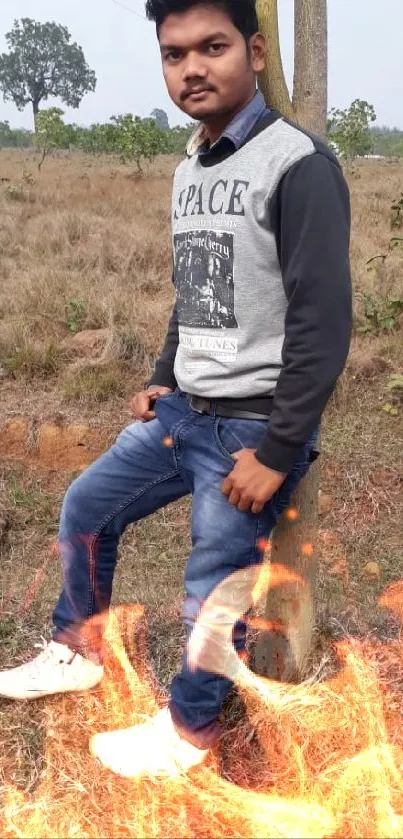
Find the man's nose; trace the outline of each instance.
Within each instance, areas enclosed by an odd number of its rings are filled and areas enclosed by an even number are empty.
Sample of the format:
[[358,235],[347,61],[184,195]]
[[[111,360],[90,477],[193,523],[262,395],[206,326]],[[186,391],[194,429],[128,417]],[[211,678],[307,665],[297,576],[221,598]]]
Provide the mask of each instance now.
[[183,77],[185,81],[189,81],[191,79],[200,79],[205,80],[207,73],[207,69],[202,56],[193,51],[188,53],[183,70]]

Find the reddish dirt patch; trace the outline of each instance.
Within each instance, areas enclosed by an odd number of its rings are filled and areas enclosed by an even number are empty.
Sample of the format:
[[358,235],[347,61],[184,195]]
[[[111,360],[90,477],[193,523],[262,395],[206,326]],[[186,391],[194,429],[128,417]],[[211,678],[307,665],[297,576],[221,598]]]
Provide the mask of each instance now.
[[72,471],[84,469],[105,451],[108,446],[107,435],[94,428],[86,425],[75,425],[61,426],[47,422],[37,427],[31,425],[25,418],[18,418],[5,425],[0,434],[0,455],[17,458],[32,462],[38,463],[45,468]]

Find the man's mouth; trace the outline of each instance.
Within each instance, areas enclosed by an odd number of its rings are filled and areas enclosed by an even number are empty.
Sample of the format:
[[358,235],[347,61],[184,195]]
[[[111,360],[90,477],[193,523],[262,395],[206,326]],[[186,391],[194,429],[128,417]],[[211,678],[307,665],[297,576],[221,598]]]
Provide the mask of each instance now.
[[189,99],[192,101],[196,102],[204,100],[211,91],[211,89],[207,88],[195,88],[184,95],[184,99]]

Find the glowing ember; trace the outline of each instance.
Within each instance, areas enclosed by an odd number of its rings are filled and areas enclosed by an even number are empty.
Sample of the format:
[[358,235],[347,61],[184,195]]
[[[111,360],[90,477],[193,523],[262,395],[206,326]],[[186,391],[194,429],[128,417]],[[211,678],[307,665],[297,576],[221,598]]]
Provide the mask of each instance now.
[[263,553],[265,553],[270,550],[271,546],[271,540],[262,538],[261,538],[257,541],[256,545],[259,551]]
[[[44,766],[37,788],[29,794],[4,783],[0,825],[1,837],[187,837],[336,837],[399,837],[403,835],[403,755],[400,717],[394,696],[378,678],[379,660],[392,657],[398,672],[402,673],[403,651],[401,643],[387,645],[351,642],[336,645],[340,671],[327,681],[288,685],[255,676],[239,658],[228,641],[231,625],[253,590],[253,603],[268,588],[286,577],[285,569],[265,566],[223,583],[234,591],[233,609],[225,611],[226,590],[216,591],[202,609],[194,637],[211,631],[213,654],[207,644],[206,655],[219,672],[230,672],[247,707],[248,721],[228,727],[221,754],[213,754],[208,764],[183,777],[133,781],[116,777],[97,765],[87,751],[90,736],[100,730],[121,729],[150,718],[165,701],[159,694],[146,660],[144,614],[141,607],[122,607],[110,612],[106,630],[106,677],[97,691],[46,700],[37,704],[47,730]],[[394,585],[382,598],[401,613],[403,585]],[[7,754],[2,755],[2,778],[9,767]]]
[[303,555],[308,556],[312,556],[314,552],[314,546],[310,543],[306,543],[302,545],[301,551]]
[[174,444],[174,441],[172,437],[168,436],[164,438],[163,439],[163,445],[168,448],[172,448]]
[[285,517],[290,521],[295,521],[299,518],[299,513],[297,509],[293,508],[289,508],[285,513]]

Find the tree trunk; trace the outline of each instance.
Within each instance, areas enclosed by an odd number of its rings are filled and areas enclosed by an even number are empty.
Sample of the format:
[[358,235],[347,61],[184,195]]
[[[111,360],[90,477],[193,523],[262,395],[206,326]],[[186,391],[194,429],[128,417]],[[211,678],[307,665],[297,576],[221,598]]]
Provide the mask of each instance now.
[[[277,587],[267,594],[266,617],[285,626],[284,633],[263,633],[258,640],[254,656],[254,668],[260,675],[285,680],[296,680],[304,675],[309,658],[314,620],[314,588],[316,569],[317,515],[319,480],[319,468],[314,465],[298,489],[292,506],[298,509],[298,519],[293,521],[284,516],[273,534],[272,561],[298,572],[302,584]],[[279,39],[277,0],[256,0],[261,32],[268,41],[267,68],[258,81],[268,104],[279,109],[286,116],[318,134],[324,135],[326,130],[327,100],[327,0],[295,0],[295,68],[293,101],[291,102],[284,76]]]
[[279,110],[287,117],[297,122],[302,126],[323,137],[326,132],[327,108],[328,104],[328,48],[327,25],[327,0],[294,0],[295,32],[294,88],[292,102],[284,75],[279,38],[278,11],[278,0],[257,0],[256,5],[261,31],[267,40],[268,50],[266,68],[259,76],[259,84],[269,105]]
[[282,565],[295,572],[300,577],[301,583],[287,583],[269,590],[266,601],[265,618],[271,622],[286,627],[284,632],[265,632],[260,635],[254,654],[253,669],[261,675],[283,681],[299,681],[307,672],[309,663],[315,612],[314,593],[317,558],[316,549],[318,506],[318,465],[312,465],[308,474],[298,488],[293,500],[292,509],[298,510],[298,519],[290,521],[285,514],[281,519],[273,534],[271,562]]
[[293,105],[299,124],[321,136],[325,136],[326,132],[328,93],[328,49],[327,26],[327,0],[294,0],[295,18],[295,63]]
[[256,8],[259,20],[260,30],[266,39],[268,48],[266,65],[265,70],[259,75],[259,85],[264,94],[266,101],[269,106],[277,109],[289,119],[296,120],[296,115],[290,97],[284,74],[279,37],[278,11],[277,0],[256,0]]
[[34,123],[34,132],[36,133],[37,128],[36,123],[36,119],[39,112],[39,106],[40,102],[35,100],[33,101],[32,102],[33,111]]

